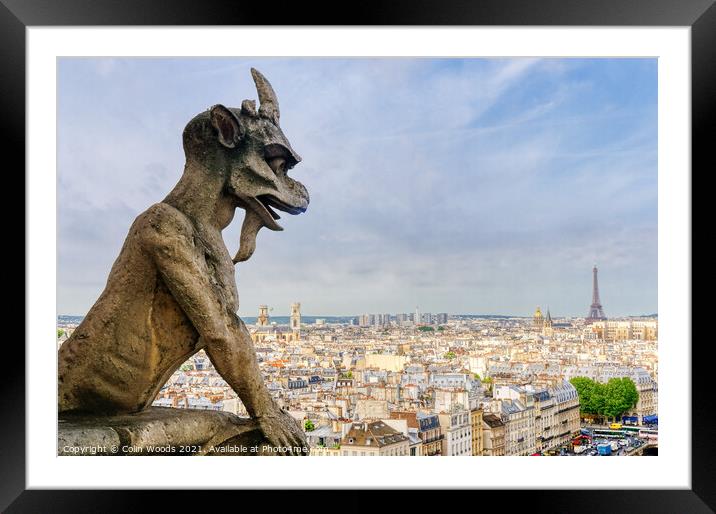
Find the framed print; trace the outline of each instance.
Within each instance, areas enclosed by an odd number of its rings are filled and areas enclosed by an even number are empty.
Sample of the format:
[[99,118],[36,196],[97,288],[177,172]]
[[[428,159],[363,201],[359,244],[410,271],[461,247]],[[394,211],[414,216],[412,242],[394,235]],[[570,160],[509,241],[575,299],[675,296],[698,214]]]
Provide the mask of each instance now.
[[[356,6],[354,27],[292,7],[278,10],[270,22],[257,6],[192,5],[170,17],[159,5],[5,2],[2,9],[5,147],[26,170],[26,337],[24,350],[10,344],[3,433],[0,505],[9,512],[143,508],[142,489],[265,489],[309,502],[313,489],[479,489],[496,497],[511,488],[518,504],[548,511],[603,511],[710,512],[715,504],[705,348],[693,342],[691,292],[691,168],[713,165],[707,129],[713,126],[716,9],[711,2],[567,5],[410,5],[379,10]],[[351,491],[348,501],[364,506],[366,491]],[[260,454],[256,459],[212,459]]]

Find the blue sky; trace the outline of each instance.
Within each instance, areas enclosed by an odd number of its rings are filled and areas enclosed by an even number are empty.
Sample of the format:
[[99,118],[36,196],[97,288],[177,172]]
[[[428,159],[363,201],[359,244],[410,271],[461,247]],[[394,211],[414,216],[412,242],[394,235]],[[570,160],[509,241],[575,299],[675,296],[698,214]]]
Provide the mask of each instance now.
[[[272,305],[275,314],[287,313],[291,302],[300,301],[306,314],[349,315],[370,312],[411,312],[417,304],[422,311],[530,315],[538,304],[556,316],[586,315],[591,299],[591,267],[599,265],[601,298],[608,317],[657,312],[657,63],[655,59],[228,59],[224,58],[156,59],[61,58],[58,67],[58,314],[85,314],[99,295],[134,217],[167,195],[180,177],[184,161],[180,132],[191,117],[217,103],[238,107],[243,99],[257,98],[248,69],[254,65],[272,82],[280,100],[282,129],[304,161],[290,172],[307,186],[312,201],[305,215],[282,217],[283,232],[260,231],[254,256],[236,268],[242,316],[254,316],[260,303]],[[223,234],[231,255],[237,251],[241,214]]]

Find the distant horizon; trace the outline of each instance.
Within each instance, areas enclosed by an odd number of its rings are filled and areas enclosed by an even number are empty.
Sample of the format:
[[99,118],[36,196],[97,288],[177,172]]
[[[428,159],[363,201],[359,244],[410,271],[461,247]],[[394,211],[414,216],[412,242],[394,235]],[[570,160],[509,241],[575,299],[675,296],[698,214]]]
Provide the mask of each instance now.
[[[448,316],[479,317],[498,317],[521,318],[528,319],[534,317],[531,315],[496,314],[482,313],[453,313],[447,312]],[[363,314],[384,314],[387,312],[362,312],[357,314],[344,314],[340,315],[330,314],[307,314],[301,313],[302,318],[355,318]],[[607,319],[648,317],[658,317],[658,313],[650,313],[646,314],[633,314],[625,315],[607,316]],[[588,316],[577,316],[557,315],[550,313],[553,318],[565,318],[569,319],[576,318],[585,318]],[[58,314],[57,317],[69,317],[84,318],[87,314]],[[269,313],[269,318],[290,318],[290,313],[284,314],[277,314]],[[399,314],[410,314],[410,311],[389,311],[388,313],[392,316]],[[419,311],[423,314],[429,312],[433,315],[446,312],[444,311]],[[253,315],[246,316],[240,315],[238,316],[243,319],[250,319],[256,318],[259,316]]]

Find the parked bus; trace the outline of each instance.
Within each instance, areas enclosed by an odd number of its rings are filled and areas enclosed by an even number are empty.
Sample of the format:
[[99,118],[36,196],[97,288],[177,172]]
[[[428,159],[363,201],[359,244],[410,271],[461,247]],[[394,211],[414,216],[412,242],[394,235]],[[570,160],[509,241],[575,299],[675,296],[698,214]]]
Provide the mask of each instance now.
[[593,434],[593,438],[613,438],[620,439],[624,437],[624,432],[620,430],[619,431],[615,430],[601,429],[594,429]]

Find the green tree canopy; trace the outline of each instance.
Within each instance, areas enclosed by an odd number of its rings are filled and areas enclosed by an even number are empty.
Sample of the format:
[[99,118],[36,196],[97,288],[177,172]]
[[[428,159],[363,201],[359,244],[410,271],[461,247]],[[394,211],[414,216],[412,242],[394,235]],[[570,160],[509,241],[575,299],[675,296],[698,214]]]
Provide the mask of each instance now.
[[306,432],[309,432],[315,430],[315,428],[316,428],[314,424],[310,419],[306,419],[304,423],[304,428]]
[[419,331],[426,332],[431,332],[435,330],[432,327],[428,326],[419,326],[418,329]]
[[587,377],[574,377],[570,381],[577,391],[580,401],[580,409],[582,413],[616,418],[634,407],[638,401],[639,396],[634,382],[629,378],[612,378],[606,384],[597,382]]
[[639,396],[635,385],[631,379],[625,377],[623,378],[612,378],[603,386],[605,391],[604,410],[604,415],[614,418],[619,416],[633,408],[637,403]]
[[57,329],[57,338],[61,338],[65,333],[66,332],[62,329]]
[[577,391],[580,401],[580,412],[587,414],[598,414],[598,412],[601,408],[602,396],[600,393],[600,384],[587,377],[573,377],[570,381]]

